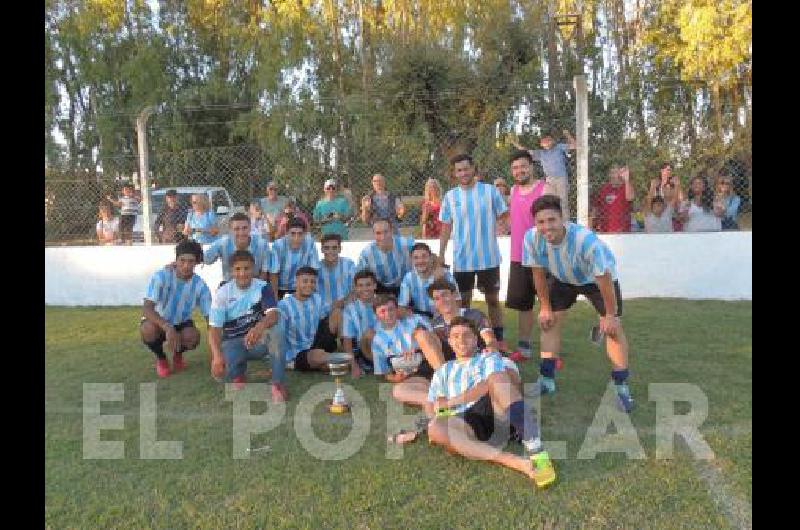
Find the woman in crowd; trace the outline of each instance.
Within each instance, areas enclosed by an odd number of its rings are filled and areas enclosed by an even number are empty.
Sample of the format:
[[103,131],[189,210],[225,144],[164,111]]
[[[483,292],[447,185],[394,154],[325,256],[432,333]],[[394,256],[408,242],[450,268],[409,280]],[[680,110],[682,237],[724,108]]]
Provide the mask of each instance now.
[[108,201],[102,201],[99,206],[99,220],[96,226],[96,232],[99,244],[104,245],[111,245],[117,243],[119,239],[119,217],[113,216],[112,206]]
[[191,209],[188,214],[186,220],[183,233],[191,239],[201,244],[209,244],[214,242],[217,238],[219,231],[215,214],[210,209],[208,197],[204,194],[193,194],[191,200]]
[[683,224],[684,231],[688,232],[721,231],[721,215],[714,213],[714,196],[713,192],[708,185],[704,176],[696,176],[690,182],[688,197],[688,202],[683,202],[678,217]]
[[311,226],[309,218],[296,204],[294,198],[288,198],[283,210],[276,218],[273,239],[276,240],[287,234],[289,222],[294,218],[298,218],[304,221],[307,227]]
[[721,212],[721,225],[723,230],[738,230],[738,212],[740,207],[741,201],[740,197],[735,192],[732,178],[726,171],[721,171],[717,178],[716,184],[715,211]]
[[316,223],[321,225],[321,232],[323,236],[331,233],[339,235],[343,241],[348,239],[349,231],[347,223],[352,215],[349,202],[346,197],[337,193],[337,182],[333,179],[327,179],[324,184],[324,197],[318,201],[313,211],[313,219]]
[[432,239],[440,237],[441,227],[441,222],[439,219],[439,215],[441,207],[442,189],[437,179],[429,178],[425,185],[423,193],[423,201],[421,207],[421,212],[420,221],[422,228],[422,239]]

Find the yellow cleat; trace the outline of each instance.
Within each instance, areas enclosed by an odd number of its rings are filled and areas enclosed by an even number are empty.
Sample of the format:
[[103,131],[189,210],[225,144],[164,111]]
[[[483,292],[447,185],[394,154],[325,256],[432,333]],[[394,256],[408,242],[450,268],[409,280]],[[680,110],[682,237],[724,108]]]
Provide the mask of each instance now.
[[531,456],[531,460],[534,470],[534,482],[539,489],[544,489],[556,481],[556,475],[554,467],[549,455],[546,451],[542,451]]

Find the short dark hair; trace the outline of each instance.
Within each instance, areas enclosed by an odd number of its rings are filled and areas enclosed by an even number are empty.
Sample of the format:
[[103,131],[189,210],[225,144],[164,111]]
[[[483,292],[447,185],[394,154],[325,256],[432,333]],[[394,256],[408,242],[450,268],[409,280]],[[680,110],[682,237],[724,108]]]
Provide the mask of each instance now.
[[526,158],[530,163],[533,163],[533,158],[529,152],[525,150],[515,150],[511,155],[509,159],[509,163],[512,163],[517,160],[522,158]]
[[342,242],[342,238],[340,234],[334,233],[329,233],[324,235],[321,239],[321,243],[324,243],[330,241],[335,241],[341,245]]
[[249,224],[251,223],[250,219],[245,213],[241,212],[235,212],[230,218],[229,223],[231,223],[235,221],[245,221]]
[[176,253],[176,259],[180,256],[184,254],[191,254],[195,255],[198,263],[203,262],[203,250],[201,245],[195,241],[186,239],[176,245],[175,251]]
[[534,218],[539,211],[541,211],[550,209],[558,211],[559,215],[563,215],[560,196],[549,194],[545,194],[535,200],[531,207],[531,212]]
[[452,293],[458,292],[458,287],[450,282],[444,278],[438,278],[429,285],[426,290],[431,299],[434,291],[443,290],[448,290]]
[[178,195],[177,191],[174,189],[170,189],[166,191],[165,195],[170,197],[174,197]]
[[314,267],[308,266],[300,266],[294,275],[298,278],[301,275],[312,275],[316,277],[318,276],[318,272]]
[[396,295],[389,293],[382,293],[377,295],[373,301],[373,309],[377,309],[377,308],[386,304],[390,302],[394,303],[396,307],[398,305]]
[[375,217],[377,218],[373,218],[371,222],[371,226],[374,228],[375,223],[384,222],[388,223],[390,228],[392,227],[392,223],[391,219],[384,217]]
[[366,269],[362,269],[355,274],[353,280],[354,286],[358,280],[368,278],[373,280],[377,285],[378,281],[374,272],[370,270]]
[[672,162],[666,161],[661,164],[660,169],[665,169],[663,168],[669,167],[671,170],[673,167]]
[[295,217],[289,221],[287,226],[287,230],[294,228],[300,228],[304,231],[308,230],[307,229],[307,225],[303,219]]
[[651,207],[657,203],[659,202],[663,204],[665,204],[665,201],[663,197],[661,196],[653,196],[651,200]]
[[230,257],[228,261],[231,268],[237,261],[249,261],[255,265],[255,259],[253,255],[247,250],[236,250]]
[[432,254],[431,247],[430,249],[429,245],[423,242],[416,242],[411,248],[410,253],[411,255],[415,251],[421,249],[425,250],[430,254]]
[[466,326],[472,331],[474,335],[479,336],[479,333],[477,327],[473,321],[465,317],[461,316],[457,316],[450,322],[448,336],[454,327],[459,326]]
[[134,187],[135,186],[131,183],[125,183],[122,185],[122,189],[129,188],[133,189]]
[[449,163],[453,166],[458,163],[463,161],[467,161],[471,164],[469,165],[474,167],[474,161],[470,154],[462,153],[451,158]]

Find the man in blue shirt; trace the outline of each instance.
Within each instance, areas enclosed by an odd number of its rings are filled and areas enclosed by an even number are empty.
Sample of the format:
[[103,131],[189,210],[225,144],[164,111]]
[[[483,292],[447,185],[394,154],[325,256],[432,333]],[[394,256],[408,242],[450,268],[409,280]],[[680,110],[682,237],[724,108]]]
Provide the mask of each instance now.
[[584,295],[592,304],[600,316],[599,328],[606,338],[607,354],[612,366],[611,377],[615,384],[620,407],[629,413],[635,405],[627,383],[628,375],[628,344],[620,320],[622,312],[622,301],[614,257],[607,245],[591,230],[573,223],[565,223],[561,213],[560,199],[553,195],[543,195],[531,206],[536,226],[526,232],[523,250],[523,264],[532,268],[536,292],[540,298],[539,324],[541,329],[541,361],[538,393],[545,394],[555,392],[554,375],[557,355],[561,346],[561,331],[566,311],[574,304],[579,294]]
[[353,287],[353,279],[356,269],[355,263],[349,258],[340,256],[342,238],[337,234],[325,234],[321,240],[321,248],[323,256],[319,269],[318,290],[327,304],[337,304],[342,308]]
[[371,344],[377,324],[377,320],[373,306],[377,281],[373,272],[368,270],[360,270],[354,276],[353,300],[345,305],[342,314],[342,324],[341,339],[343,351],[354,354],[354,359],[351,374],[354,378],[359,377],[362,370],[369,372],[373,371]]
[[174,371],[182,371],[185,367],[183,352],[197,348],[200,336],[191,317],[194,308],[198,306],[204,317],[208,318],[211,302],[211,294],[206,284],[194,271],[195,265],[203,260],[202,246],[194,241],[184,240],[176,246],[176,262],[172,269],[163,268],[152,275],[149,282],[143,305],[143,315],[140,325],[141,340],[156,355],[156,369],[158,376],[163,378],[170,376],[170,367],[164,351],[165,342],[168,352],[173,354]]
[[320,263],[314,239],[308,235],[306,223],[301,219],[295,218],[288,222],[287,234],[273,243],[271,261],[269,269],[270,275],[270,282],[278,293],[278,300],[282,299],[284,295],[295,291],[295,280],[297,271],[302,267],[309,266],[319,270]]
[[378,281],[377,293],[390,293],[395,296],[399,295],[401,281],[406,273],[411,270],[410,252],[415,242],[413,238],[393,234],[390,221],[384,218],[380,218],[373,221],[372,225],[374,240],[362,249],[357,265],[357,270],[370,270],[375,274]]
[[240,250],[248,250],[254,259],[253,276],[267,281],[271,255],[268,242],[262,238],[251,234],[250,226],[251,222],[248,216],[240,211],[231,216],[229,223],[229,234],[218,239],[205,251],[204,262],[208,265],[213,264],[217,259],[221,259],[222,263],[223,282],[231,281],[231,268],[230,259],[234,252]]
[[[253,277],[255,262],[253,255],[248,250],[236,250],[229,259],[232,280],[222,285],[215,294],[210,313],[209,326],[209,344],[212,355],[212,375],[218,378],[224,375],[227,382],[233,382],[236,388],[242,388],[246,381],[247,361],[251,359],[266,359],[267,354],[271,357],[272,377],[272,402],[285,402],[288,398],[284,374],[285,360],[282,346],[284,338],[282,325],[273,290],[267,282]],[[268,333],[268,341],[262,341],[263,334]]]
[[[425,243],[418,242],[413,245],[411,252],[412,263],[414,268],[405,275],[402,282],[398,299],[398,303],[401,307],[401,311],[405,316],[413,312],[430,318],[434,318],[435,310],[434,305],[428,294],[427,287],[437,279],[443,279],[455,284],[456,282],[451,273],[445,269],[437,266],[429,246]],[[460,295],[456,292],[456,296],[460,299]]]
[[445,193],[440,212],[441,228],[439,258],[443,264],[451,232],[453,236],[453,273],[461,294],[463,308],[470,307],[472,292],[476,283],[479,290],[484,293],[489,314],[495,335],[499,341],[503,341],[503,316],[499,301],[500,277],[499,269],[501,258],[496,233],[497,222],[504,222],[508,216],[508,209],[504,199],[493,185],[475,181],[475,171],[473,159],[467,153],[454,157],[451,161],[459,185]]

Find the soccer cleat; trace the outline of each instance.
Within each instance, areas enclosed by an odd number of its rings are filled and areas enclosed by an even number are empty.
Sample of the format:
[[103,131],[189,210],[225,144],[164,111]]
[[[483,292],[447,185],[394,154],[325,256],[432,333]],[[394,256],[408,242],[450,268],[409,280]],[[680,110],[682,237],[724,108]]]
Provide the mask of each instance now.
[[510,359],[516,362],[524,362],[528,361],[532,358],[532,354],[530,351],[524,352],[521,350],[517,350],[506,356]]
[[169,364],[166,358],[162,359],[158,358],[156,362],[156,369],[158,377],[163,378],[167,378],[170,374],[170,369]]
[[540,451],[530,457],[533,465],[533,470],[534,474],[533,479],[537,487],[541,489],[551,485],[556,479],[556,475],[554,467],[549,455],[546,451]]
[[176,353],[173,357],[173,368],[175,372],[183,371],[186,367],[186,365],[182,353]]
[[545,377],[540,375],[533,387],[528,393],[527,395],[532,396],[554,394],[556,390],[555,382],[556,381],[552,378]]
[[626,383],[624,383],[615,385],[616,387],[619,408],[628,414],[633,410],[634,406],[634,401],[630,393],[630,389]]
[[240,375],[235,377],[231,380],[236,390],[241,390],[245,387],[246,383],[246,376],[244,375]]
[[289,398],[288,391],[283,383],[272,383],[271,388],[271,395],[273,403],[286,402]]

